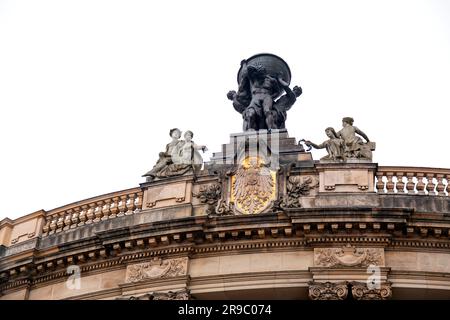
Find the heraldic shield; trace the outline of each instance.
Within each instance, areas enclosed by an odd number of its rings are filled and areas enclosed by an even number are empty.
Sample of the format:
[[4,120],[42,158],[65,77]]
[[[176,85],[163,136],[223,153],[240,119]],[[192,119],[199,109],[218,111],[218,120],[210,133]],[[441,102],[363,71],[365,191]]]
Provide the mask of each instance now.
[[230,202],[234,204],[235,211],[244,214],[257,214],[262,212],[269,207],[269,206],[276,197],[276,171],[271,170],[269,166],[262,157],[256,156],[248,156],[241,161],[231,178],[231,189]]

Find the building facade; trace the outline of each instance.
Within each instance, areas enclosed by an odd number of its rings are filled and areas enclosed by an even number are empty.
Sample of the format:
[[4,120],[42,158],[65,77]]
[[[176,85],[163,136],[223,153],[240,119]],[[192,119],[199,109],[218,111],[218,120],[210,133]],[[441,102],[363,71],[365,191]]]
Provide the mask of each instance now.
[[229,143],[199,170],[192,169],[181,174],[156,177],[133,188],[94,197],[48,211],[41,210],[15,220],[3,219],[0,223],[0,299],[315,299],[450,299],[450,169],[380,166],[372,161],[358,159],[342,161],[315,160],[285,130],[269,131],[259,130],[232,135]]

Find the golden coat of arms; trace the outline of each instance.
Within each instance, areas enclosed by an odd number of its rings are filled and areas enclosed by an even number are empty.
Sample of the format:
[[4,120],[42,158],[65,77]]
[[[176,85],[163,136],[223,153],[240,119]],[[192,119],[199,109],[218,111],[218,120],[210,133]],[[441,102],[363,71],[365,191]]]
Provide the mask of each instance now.
[[265,210],[276,197],[276,172],[269,169],[265,162],[260,157],[247,157],[241,163],[232,177],[231,184],[231,202],[233,202],[236,210],[244,214],[255,214],[260,213]]

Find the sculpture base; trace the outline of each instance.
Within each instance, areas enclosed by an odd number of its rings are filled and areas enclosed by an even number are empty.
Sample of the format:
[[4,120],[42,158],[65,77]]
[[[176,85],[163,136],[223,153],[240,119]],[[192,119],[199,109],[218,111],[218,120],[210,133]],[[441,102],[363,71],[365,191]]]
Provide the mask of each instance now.
[[222,145],[222,151],[214,153],[207,165],[225,165],[223,164],[233,165],[237,164],[237,159],[242,157],[242,152],[249,156],[257,156],[265,158],[270,158],[272,165],[277,164],[286,164],[295,162],[302,167],[314,167],[314,162],[310,153],[305,151],[302,145],[297,144],[295,138],[289,137],[287,129],[274,129],[269,132],[268,130],[250,131],[230,134],[230,143]]

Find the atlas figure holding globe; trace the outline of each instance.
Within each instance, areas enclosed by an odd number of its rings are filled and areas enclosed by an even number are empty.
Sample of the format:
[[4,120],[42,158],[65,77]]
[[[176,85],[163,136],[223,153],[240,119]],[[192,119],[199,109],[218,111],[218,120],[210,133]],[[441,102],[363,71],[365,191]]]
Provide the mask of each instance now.
[[[300,87],[289,88],[290,76],[290,71],[288,65],[280,58],[271,54],[259,54],[241,62],[241,67],[238,73],[238,91],[229,91],[227,95],[228,99],[233,101],[233,105],[236,111],[242,114],[243,118],[243,131],[267,129],[270,131],[273,129],[281,129],[285,128],[286,113],[295,102],[297,97],[301,95],[302,91]],[[284,90],[285,94],[280,97]]]

